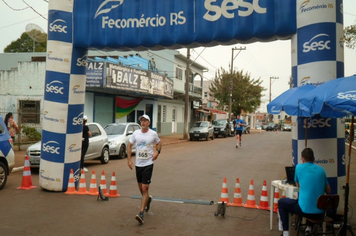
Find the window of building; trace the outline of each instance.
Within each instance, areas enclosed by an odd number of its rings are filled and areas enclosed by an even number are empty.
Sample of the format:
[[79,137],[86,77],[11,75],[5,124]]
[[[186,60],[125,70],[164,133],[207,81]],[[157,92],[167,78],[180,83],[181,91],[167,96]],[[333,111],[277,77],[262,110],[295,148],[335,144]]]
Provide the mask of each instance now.
[[25,123],[29,123],[40,124],[40,101],[21,100],[20,99],[19,103],[21,111],[22,121]]
[[176,68],[176,78],[180,80],[184,79],[183,78],[183,70],[181,68],[177,67]]
[[166,105],[164,105],[163,108],[163,122],[166,122],[166,116],[167,114],[166,109]]
[[204,92],[204,97],[208,97],[208,92]]

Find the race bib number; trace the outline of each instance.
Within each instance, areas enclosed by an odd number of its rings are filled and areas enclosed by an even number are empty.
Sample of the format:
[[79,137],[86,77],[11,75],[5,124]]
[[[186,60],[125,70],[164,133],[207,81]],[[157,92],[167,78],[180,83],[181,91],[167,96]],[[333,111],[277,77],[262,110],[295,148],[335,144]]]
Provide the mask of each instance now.
[[141,159],[149,159],[149,151],[147,150],[140,150],[138,153],[138,158]]

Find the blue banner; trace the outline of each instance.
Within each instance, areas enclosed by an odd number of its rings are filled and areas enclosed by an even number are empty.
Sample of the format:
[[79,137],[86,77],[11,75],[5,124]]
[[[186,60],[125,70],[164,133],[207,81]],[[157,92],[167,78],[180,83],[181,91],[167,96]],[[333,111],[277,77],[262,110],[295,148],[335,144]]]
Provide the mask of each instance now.
[[114,48],[119,49],[135,48],[136,50],[148,48],[154,48],[158,49],[166,47],[196,46],[203,45],[211,46],[220,44],[245,43],[260,41],[271,41],[281,39],[288,39],[291,35],[296,33],[296,0],[190,0],[172,1],[150,0],[76,0],[74,4],[74,47]]

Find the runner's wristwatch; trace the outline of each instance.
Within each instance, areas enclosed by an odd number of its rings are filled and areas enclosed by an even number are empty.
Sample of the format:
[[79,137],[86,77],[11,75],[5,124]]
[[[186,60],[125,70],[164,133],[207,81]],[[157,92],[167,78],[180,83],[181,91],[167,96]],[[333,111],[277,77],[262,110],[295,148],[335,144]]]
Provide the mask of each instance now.
[[161,150],[157,150],[157,151],[160,155],[161,151]]

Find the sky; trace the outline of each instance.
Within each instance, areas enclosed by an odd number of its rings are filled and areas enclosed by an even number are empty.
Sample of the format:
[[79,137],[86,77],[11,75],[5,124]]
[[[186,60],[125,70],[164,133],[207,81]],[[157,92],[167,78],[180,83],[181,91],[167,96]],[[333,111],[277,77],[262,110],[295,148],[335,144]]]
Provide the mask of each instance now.
[[[234,50],[234,56],[236,56],[233,63],[235,70],[242,70],[250,75],[252,79],[262,79],[262,86],[266,89],[263,94],[261,107],[257,111],[266,112],[266,106],[269,100],[270,86],[270,77],[278,77],[278,79],[272,79],[271,94],[272,100],[285,91],[289,89],[289,79],[291,75],[291,41],[288,40],[264,43],[238,44],[228,46],[202,47],[191,49],[191,59],[201,64],[210,70],[204,74],[204,79],[211,80],[214,76],[216,71],[221,67],[230,72],[230,64],[233,46],[234,48],[247,47],[242,51]],[[48,0],[0,0],[0,53],[2,53],[4,48],[13,41],[17,40],[26,29],[27,24],[38,24],[47,34]],[[356,0],[344,0],[344,27],[356,24]],[[356,49],[350,49],[345,47],[344,57],[345,67],[345,76],[356,74]],[[186,49],[179,49],[182,54],[186,55]]]

